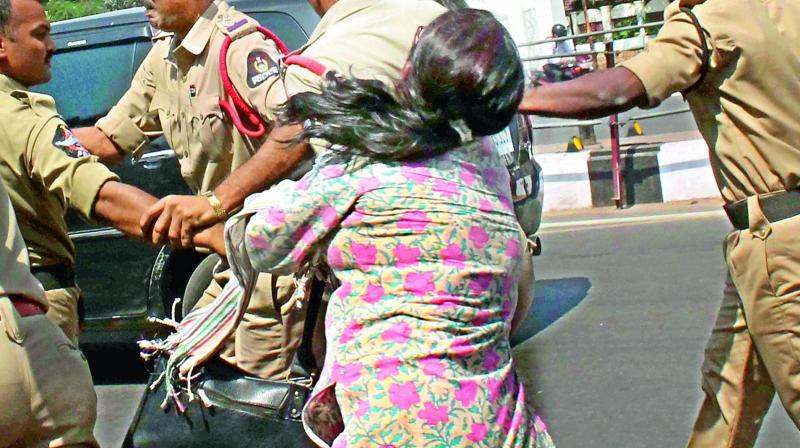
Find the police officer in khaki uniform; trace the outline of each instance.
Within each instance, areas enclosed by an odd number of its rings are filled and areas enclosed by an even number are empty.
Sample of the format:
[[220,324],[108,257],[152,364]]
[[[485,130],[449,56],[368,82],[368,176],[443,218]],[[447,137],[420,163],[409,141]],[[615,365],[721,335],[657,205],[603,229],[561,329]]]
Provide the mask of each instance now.
[[[86,147],[107,162],[115,162],[131,152],[136,158],[148,149],[151,136],[162,133],[178,157],[183,178],[194,192],[207,195],[199,200],[215,205],[213,212],[220,220],[228,214],[210,193],[231,171],[245,162],[265,142],[265,137],[254,138],[236,130],[231,120],[224,116],[218,101],[228,98],[223,90],[218,57],[226,36],[233,38],[228,53],[229,72],[239,92],[257,88],[264,79],[237,81],[269,70],[279,56],[274,44],[255,31],[255,21],[222,1],[198,0],[158,0],[145,3],[147,16],[155,27],[167,31],[156,35],[154,46],[138,70],[130,88],[114,108],[92,128],[76,129],[76,134]],[[294,286],[290,277],[273,278],[263,274],[240,326],[221,354],[221,358],[251,374],[265,378],[282,379],[288,375],[296,348],[299,344],[305,311],[291,300]],[[206,305],[219,295],[231,274],[225,262],[214,267],[214,277],[197,306]],[[289,170],[279,171],[279,178],[286,176]],[[294,165],[300,160],[288,159]]]
[[[796,3],[777,0],[682,0],[673,2],[665,12],[666,24],[645,52],[610,70],[591,74],[569,82],[530,89],[520,109],[533,114],[568,117],[597,117],[636,106],[653,107],[675,92],[685,92],[699,128],[710,148],[712,167],[735,230],[727,236],[724,246],[729,273],[721,308],[707,348],[702,371],[705,398],[688,445],[692,447],[752,447],[775,391],[795,424],[800,428],[800,359],[798,355],[800,324],[800,196],[800,111],[797,100],[800,87],[800,8]],[[693,14],[703,32],[694,24]]]
[[[431,0],[309,0],[310,5],[323,17],[306,44],[295,52],[316,61],[329,70],[362,78],[394,79],[398,78],[418,30],[446,10],[442,6]],[[299,133],[296,126],[286,126],[273,129],[269,137],[252,159],[235,170],[234,174],[214,188],[212,201],[186,196],[172,196],[163,199],[148,212],[144,230],[150,230],[155,242],[171,242],[177,245],[190,244],[192,232],[221,221],[213,203],[225,210],[236,210],[250,194],[262,191],[281,179],[276,173],[283,173],[309,152],[309,145],[297,145],[289,152],[285,143]],[[270,61],[269,77],[259,77],[258,85],[238,88],[252,82],[247,78],[247,71],[231,72],[231,78],[238,89],[268,122],[273,120],[275,108],[283,103],[293,94],[306,91],[319,91],[321,80],[316,74],[301,65],[277,66]],[[319,152],[324,149],[324,145],[318,144],[313,148]],[[268,171],[263,167],[276,167]]]
[[0,157],[0,178],[5,184],[16,212],[21,230],[30,254],[32,271],[44,286],[49,304],[48,316],[59,326],[73,343],[78,343],[78,301],[81,294],[74,277],[75,248],[68,236],[65,215],[67,207],[72,207],[88,220],[95,218],[107,221],[129,234],[141,236],[138,220],[146,207],[155,202],[155,198],[134,188],[116,182],[117,177],[83,148],[58,114],[52,97],[27,91],[27,87],[48,81],[50,77],[49,61],[55,48],[49,36],[50,27],[41,4],[34,0],[6,0],[0,3]]
[[96,415],[96,400],[88,365],[78,350],[45,315],[48,305],[42,286],[30,272],[28,253],[17,224],[10,200],[2,182],[0,182],[0,236],[4,244],[0,249],[0,447],[62,447],[97,447],[93,432]]
[[[105,160],[114,161],[127,152],[138,154],[146,150],[150,134],[161,130],[179,157],[184,178],[201,197],[168,197],[167,201],[186,201],[208,214],[206,224],[173,218],[168,212],[160,216],[161,206],[157,206],[145,228],[153,227],[153,242],[166,242],[167,234],[176,235],[171,243],[191,246],[193,229],[220,221],[240,206],[246,196],[290,175],[301,161],[314,155],[305,144],[289,150],[284,142],[294,135],[281,128],[260,139],[246,137],[220,112],[219,99],[231,100],[221,87],[218,62],[220,47],[227,34],[233,39],[226,59],[232,83],[247,102],[268,123],[272,122],[274,109],[295,92],[318,88],[320,78],[304,68],[291,67],[281,77],[275,45],[255,32],[252,20],[221,1],[211,3],[206,0],[157,0],[146,10],[152,24],[176,33],[160,38],[138,71],[131,88],[114,108],[92,128],[77,130],[77,135],[87,148]],[[333,70],[353,71],[363,77],[396,76],[405,61],[418,27],[425,24],[445,10],[432,1],[400,0],[342,0],[311,2],[324,17],[302,52]],[[290,278],[279,277],[272,286],[270,275],[260,275],[257,289],[231,344],[222,352],[222,357],[246,371],[265,377],[285,377],[300,341],[304,311],[291,297],[294,288]],[[215,278],[198,305],[208,303],[216,297],[229,277],[229,271],[217,268]],[[237,189],[237,198],[219,194],[223,185]],[[272,296],[276,291],[280,310],[274,311]],[[418,12],[410,17],[408,7]],[[255,153],[254,159],[245,163]]]

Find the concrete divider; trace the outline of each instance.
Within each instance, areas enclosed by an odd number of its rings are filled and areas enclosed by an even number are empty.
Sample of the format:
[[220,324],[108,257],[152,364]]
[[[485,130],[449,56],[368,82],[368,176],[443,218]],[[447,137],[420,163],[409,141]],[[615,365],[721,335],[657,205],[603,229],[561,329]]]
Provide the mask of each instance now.
[[662,145],[658,154],[658,161],[660,169],[660,178],[664,201],[675,201],[715,197],[720,197],[720,193],[712,173],[707,144],[702,140],[666,143]]
[[[625,181],[624,198],[625,205],[663,202],[720,197],[711,169],[707,146],[703,140],[690,140],[656,145],[637,145],[625,148],[621,152],[621,164]],[[611,154],[609,150],[571,153],[548,153],[535,156],[542,168],[544,183],[544,211],[573,209],[613,205],[613,187],[611,179]]]
[[552,153],[537,155],[535,158],[542,168],[544,184],[544,200],[543,211],[585,208],[593,206],[591,189],[588,170],[588,160],[591,153],[585,152],[579,153]]

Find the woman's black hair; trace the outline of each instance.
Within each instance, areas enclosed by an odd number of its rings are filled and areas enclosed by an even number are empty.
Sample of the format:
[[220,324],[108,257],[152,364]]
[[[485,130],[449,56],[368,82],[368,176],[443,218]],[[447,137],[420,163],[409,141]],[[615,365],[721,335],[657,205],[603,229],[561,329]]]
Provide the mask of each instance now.
[[326,74],[321,93],[303,93],[293,96],[284,106],[278,118],[281,123],[304,123],[304,131],[297,139],[319,138],[344,148],[333,149],[383,160],[400,160],[441,153],[459,145],[471,136],[485,136],[499,132],[511,121],[522,98],[524,78],[522,65],[515,45],[507,30],[487,11],[472,9],[445,12],[425,28],[409,57],[409,73],[391,87],[377,80],[350,79],[331,73]]

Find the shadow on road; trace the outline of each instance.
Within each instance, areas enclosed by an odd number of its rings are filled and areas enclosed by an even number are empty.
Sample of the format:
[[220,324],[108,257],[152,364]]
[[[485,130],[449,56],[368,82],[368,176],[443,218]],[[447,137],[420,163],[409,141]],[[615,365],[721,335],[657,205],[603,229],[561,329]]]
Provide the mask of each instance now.
[[577,306],[586,298],[591,287],[591,281],[585,277],[569,277],[571,278],[537,280],[535,284],[535,300],[530,312],[517,333],[511,340],[512,347],[524,342],[549,326]]

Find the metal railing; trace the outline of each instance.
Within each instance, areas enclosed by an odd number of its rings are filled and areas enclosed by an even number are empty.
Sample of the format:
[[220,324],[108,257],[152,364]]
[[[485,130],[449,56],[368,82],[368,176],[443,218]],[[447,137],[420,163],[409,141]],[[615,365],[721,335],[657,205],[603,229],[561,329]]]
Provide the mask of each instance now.
[[[521,58],[525,62],[549,59],[555,57],[563,58],[604,54],[606,61],[606,69],[614,68],[615,64],[616,51],[614,47],[614,39],[603,41],[604,46],[603,50],[594,50],[594,44],[591,40],[592,37],[605,35],[632,30],[644,30],[661,26],[666,22],[659,21],[585,33],[524,43],[517,46],[521,48],[555,43],[563,41],[572,40],[574,45],[575,39],[590,38],[590,51],[578,51],[554,55],[546,55]],[[614,190],[614,200],[617,208],[622,208],[623,202],[623,192],[624,180],[621,168],[620,151],[620,127],[629,122],[687,112],[688,108],[676,111],[660,112],[629,118],[620,122],[618,114],[613,114],[609,117],[607,122],[611,139],[611,151],[612,179]],[[589,121],[578,121],[556,124],[534,125],[532,129],[543,129],[561,127],[576,127],[601,125],[604,121],[596,120]],[[626,48],[626,51],[640,50],[645,47]]]
[[586,38],[612,33],[632,30],[652,28],[664,25],[665,21],[660,21],[656,22],[650,22],[639,25],[634,25],[609,29],[611,30],[602,30],[556,38],[550,38],[542,40],[523,43],[518,45],[518,47],[525,47],[541,45],[549,43]]

